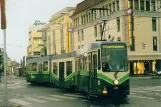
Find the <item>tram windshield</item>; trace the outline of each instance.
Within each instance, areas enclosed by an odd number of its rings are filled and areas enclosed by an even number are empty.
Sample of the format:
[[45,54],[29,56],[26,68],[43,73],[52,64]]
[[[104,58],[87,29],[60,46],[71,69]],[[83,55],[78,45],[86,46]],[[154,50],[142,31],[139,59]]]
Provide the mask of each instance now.
[[109,44],[111,45],[102,45],[102,71],[105,72],[123,72],[128,71],[127,56],[127,50],[125,45],[121,44],[122,45],[118,44],[120,45],[114,44],[116,45],[111,44],[113,45]]

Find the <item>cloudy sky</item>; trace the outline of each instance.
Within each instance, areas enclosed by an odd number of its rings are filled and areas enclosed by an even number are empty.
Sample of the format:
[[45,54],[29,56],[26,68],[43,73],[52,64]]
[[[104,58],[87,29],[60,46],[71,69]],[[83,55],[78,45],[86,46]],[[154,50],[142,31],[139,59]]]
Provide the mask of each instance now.
[[[35,20],[39,20],[47,23],[52,15],[66,7],[75,7],[77,3],[78,3],[84,0],[6,0],[7,27],[6,34],[7,32],[7,53],[9,57],[13,60],[20,62],[20,61],[22,58],[22,57],[27,55],[28,36],[28,28],[33,25],[33,24]],[[0,47],[3,47],[3,32],[4,31],[0,30]]]

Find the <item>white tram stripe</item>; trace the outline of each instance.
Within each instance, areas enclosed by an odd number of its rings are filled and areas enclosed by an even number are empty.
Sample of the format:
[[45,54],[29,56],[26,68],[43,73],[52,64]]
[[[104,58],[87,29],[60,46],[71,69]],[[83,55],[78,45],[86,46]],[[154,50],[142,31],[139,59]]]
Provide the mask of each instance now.
[[43,103],[47,101],[36,99],[29,97],[25,97],[25,99],[30,100],[34,102]]
[[42,96],[38,97],[40,98],[49,100],[56,101],[61,101],[61,99],[54,98]]
[[79,99],[78,98],[74,98],[65,96],[59,95],[51,95],[49,96],[60,98],[73,100],[75,99]]
[[81,95],[71,94],[64,94],[62,95],[73,97],[83,98],[85,97]]
[[25,106],[26,105],[32,104],[21,100],[15,99],[11,99],[8,101],[16,104],[23,105]]

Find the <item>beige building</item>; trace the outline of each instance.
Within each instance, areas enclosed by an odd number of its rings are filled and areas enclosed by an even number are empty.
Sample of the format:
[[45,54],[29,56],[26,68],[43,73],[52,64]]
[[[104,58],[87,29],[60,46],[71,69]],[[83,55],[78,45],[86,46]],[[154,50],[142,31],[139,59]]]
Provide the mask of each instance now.
[[[130,6],[130,1],[129,3],[128,0],[95,0],[95,2],[92,1],[94,0],[84,0],[84,1],[78,4],[74,13],[71,18],[72,18],[74,26],[73,41],[74,41],[73,45],[74,49],[72,50],[76,50],[86,45],[91,41],[96,41],[96,38],[100,40],[102,32],[103,31],[103,39],[109,40],[113,39],[115,41],[123,41],[127,43],[128,47],[129,65],[130,73],[133,74],[145,74],[148,72],[152,72],[156,69],[161,71],[161,31],[160,33],[161,27],[161,20],[160,22],[161,14],[161,1],[159,0],[131,0],[133,1],[133,5],[131,5],[133,8],[133,17],[127,15],[127,10]],[[98,10],[94,11],[90,10],[93,8],[105,8],[109,10]],[[103,30],[103,24],[105,20],[105,29]]]
[[44,26],[41,25],[35,26],[34,25],[30,27],[29,30],[29,42],[28,51],[28,55],[29,57],[34,56],[40,56],[41,52],[44,47],[42,39],[42,32],[38,31],[41,30]]
[[47,55],[59,54],[64,53],[68,53],[72,51],[72,32],[69,31],[73,30],[69,28],[72,28],[72,21],[70,17],[73,13],[75,11],[75,7],[67,7],[53,15],[52,16],[49,21],[50,22],[50,26],[47,26],[46,29],[46,41],[47,51]]

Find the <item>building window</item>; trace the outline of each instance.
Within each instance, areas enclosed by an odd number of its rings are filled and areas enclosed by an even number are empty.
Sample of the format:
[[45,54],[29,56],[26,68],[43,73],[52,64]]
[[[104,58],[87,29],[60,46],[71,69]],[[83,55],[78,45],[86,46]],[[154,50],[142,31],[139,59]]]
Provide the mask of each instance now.
[[87,13],[86,17],[87,23],[88,21],[88,15]]
[[[103,16],[105,16],[105,10],[103,10]],[[101,8],[106,8],[104,6]]]
[[100,17],[102,17],[102,12],[101,11],[103,10],[99,10]]
[[121,37],[117,37],[117,41],[121,41]]
[[155,11],[155,0],[153,0],[151,3],[151,5],[152,11]]
[[111,13],[111,9],[112,11],[111,5],[110,3],[109,5],[110,15]]
[[153,38],[153,51],[157,51],[157,37],[155,35]]
[[79,29],[78,32],[78,42],[80,42],[80,38]]
[[83,25],[84,24],[83,21],[83,17],[81,17],[81,21]]
[[144,10],[144,0],[140,0],[140,9],[143,10]]
[[100,36],[102,36],[102,32],[103,32],[102,28],[102,24],[100,24]]
[[40,52],[34,52],[34,55],[40,55]]
[[115,12],[115,1],[113,4],[113,12]]
[[89,23],[91,20],[91,14],[89,12]]
[[[106,10],[106,14],[108,17],[108,12],[109,10]],[[105,7],[108,9],[108,5]]]
[[138,0],[135,0],[134,2],[135,8],[135,10],[139,10],[139,4]]
[[119,11],[120,10],[119,5],[119,1],[117,1],[117,11]]
[[152,18],[152,30],[155,31],[156,31],[156,18]]
[[150,11],[150,1],[146,1],[146,11]]
[[66,76],[70,75],[72,72],[72,61],[67,61],[66,64]]
[[81,30],[82,34],[82,40],[84,40],[84,34],[83,29]]
[[117,21],[117,30],[119,33],[120,29],[120,18],[118,16]]
[[94,29],[95,33],[95,37],[97,37],[97,26],[95,26]]

